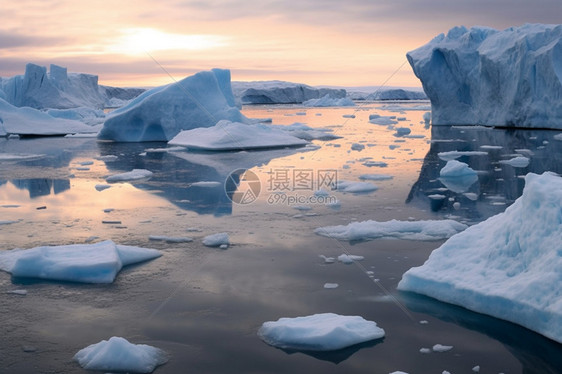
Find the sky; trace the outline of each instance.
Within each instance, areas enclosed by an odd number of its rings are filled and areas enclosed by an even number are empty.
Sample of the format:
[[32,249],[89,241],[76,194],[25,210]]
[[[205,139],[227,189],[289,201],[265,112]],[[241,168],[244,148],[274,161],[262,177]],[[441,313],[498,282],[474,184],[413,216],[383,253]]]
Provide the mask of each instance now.
[[230,68],[233,81],[280,80],[317,85],[346,86],[402,86],[417,87],[422,86],[406,61],[406,53],[430,41],[433,37],[458,25],[469,27],[477,25],[502,29],[527,23],[560,23],[562,0],[388,0],[158,0],[81,1],[73,0],[3,0],[0,6],[0,78],[24,73],[26,64],[30,62],[48,67],[51,63],[67,67],[69,72],[80,72],[98,75],[100,84],[119,86],[153,86],[166,84],[204,70],[215,68]]

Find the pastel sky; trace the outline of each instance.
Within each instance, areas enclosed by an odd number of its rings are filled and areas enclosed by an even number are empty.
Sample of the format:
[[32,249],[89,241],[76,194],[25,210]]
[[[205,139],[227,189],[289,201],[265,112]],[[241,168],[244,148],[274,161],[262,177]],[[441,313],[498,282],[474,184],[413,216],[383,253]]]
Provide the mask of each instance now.
[[199,71],[217,67],[231,69],[233,80],[282,80],[306,83],[311,85],[378,86],[392,76],[386,85],[401,86],[421,86],[406,62],[405,53],[424,44],[438,34],[458,25],[472,26],[481,25],[502,29],[527,23],[560,23],[562,4],[561,0],[430,0],[205,0],[88,0],[19,0],[2,2],[0,6],[0,77],[24,73],[26,63],[31,62],[46,66],[52,63],[67,67],[70,72],[81,72],[99,75],[100,83],[119,86],[149,86],[169,83],[173,79],[180,79]]

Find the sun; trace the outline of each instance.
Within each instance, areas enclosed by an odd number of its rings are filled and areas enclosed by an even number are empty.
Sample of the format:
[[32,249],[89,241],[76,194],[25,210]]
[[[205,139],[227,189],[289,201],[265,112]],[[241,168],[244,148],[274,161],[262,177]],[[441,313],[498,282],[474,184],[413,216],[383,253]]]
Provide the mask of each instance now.
[[169,50],[187,50],[191,51],[212,49],[224,46],[227,44],[226,38],[222,36],[198,34],[177,34],[164,32],[157,29],[149,28],[127,28],[121,30],[121,34],[112,45],[109,46],[109,51],[115,53],[133,55],[140,55],[156,51]]

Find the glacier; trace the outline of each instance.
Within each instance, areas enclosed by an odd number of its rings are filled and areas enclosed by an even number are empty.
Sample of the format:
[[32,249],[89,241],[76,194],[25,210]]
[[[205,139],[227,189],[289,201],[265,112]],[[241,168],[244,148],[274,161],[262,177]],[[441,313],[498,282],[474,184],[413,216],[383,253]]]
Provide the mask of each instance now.
[[0,270],[11,273],[15,277],[21,277],[87,283],[112,283],[122,267],[160,257],[161,253],[153,249],[121,245],[117,245],[113,241],[108,240],[93,244],[76,244],[57,246],[42,246],[29,249],[17,249],[0,252]]
[[454,27],[446,34],[440,34],[427,44],[407,53],[408,60],[415,74],[421,81],[425,92],[431,101],[432,125],[480,125],[513,127],[562,129],[562,25],[526,24],[519,27],[512,27],[501,31],[484,27]]
[[88,346],[82,349],[75,354],[73,359],[79,363],[81,367],[87,370],[93,370],[117,372],[144,373],[150,373],[154,371],[156,367],[165,363],[169,360],[167,353],[160,349],[155,347],[143,344],[133,344],[124,338],[115,336],[108,339]]
[[546,172],[540,175],[531,173],[526,175],[524,193],[505,211],[467,229],[451,238],[433,252],[424,264],[410,269],[403,276],[398,286],[399,290],[418,293],[480,313],[486,314],[518,324],[558,342],[562,344],[562,295],[559,290],[562,276],[562,177],[550,172]]
[[281,318],[276,321],[264,322],[258,332],[258,336],[266,343],[278,348],[311,351],[330,351],[342,349],[353,345],[385,337],[385,331],[374,322],[366,320],[359,316],[347,316],[330,313],[322,313],[307,316],[291,318]]
[[322,88],[316,88],[305,84],[281,81],[273,81],[234,82],[232,82],[233,93],[238,103],[245,104],[299,104],[312,99],[318,99],[327,95],[333,99],[340,99],[345,98],[347,93],[345,89]]
[[203,71],[175,83],[154,88],[144,92],[124,106],[112,112],[104,123],[103,127],[98,136],[101,140],[110,140],[122,142],[159,141],[169,141],[181,131],[202,127],[212,127],[219,121],[224,119],[236,122],[249,123],[250,121],[243,115],[235,104],[230,81],[230,71],[223,69],[213,69],[209,71]]

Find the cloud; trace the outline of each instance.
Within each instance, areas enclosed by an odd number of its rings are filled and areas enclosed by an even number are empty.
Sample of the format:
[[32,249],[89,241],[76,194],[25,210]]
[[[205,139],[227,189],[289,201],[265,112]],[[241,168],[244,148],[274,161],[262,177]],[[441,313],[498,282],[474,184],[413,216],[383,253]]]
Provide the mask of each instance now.
[[12,31],[0,30],[0,49],[7,49],[27,47],[38,47],[49,46],[59,44],[63,44],[66,42],[66,38],[56,38],[22,34]]

